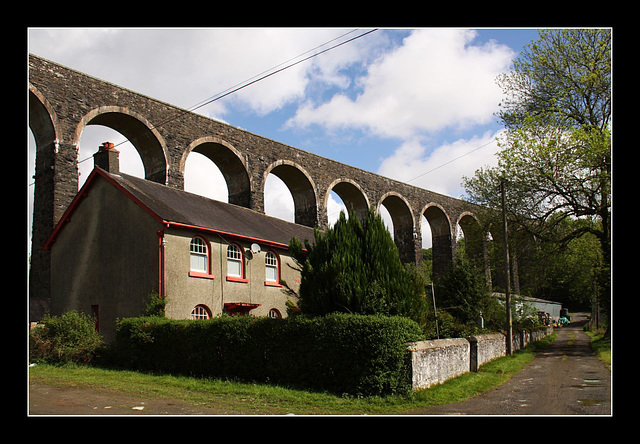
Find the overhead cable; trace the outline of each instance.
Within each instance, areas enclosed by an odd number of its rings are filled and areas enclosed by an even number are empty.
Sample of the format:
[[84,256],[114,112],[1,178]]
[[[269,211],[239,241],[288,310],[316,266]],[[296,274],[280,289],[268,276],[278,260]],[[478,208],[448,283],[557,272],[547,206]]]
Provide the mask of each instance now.
[[[308,60],[329,51],[355,40],[377,31],[377,28],[368,31],[315,53],[297,61],[271,72],[270,71],[289,61],[297,59],[301,56],[326,45],[351,33],[355,32],[355,30],[350,31],[325,43],[303,53],[264,72],[269,72],[268,74],[262,75],[256,79],[255,76],[244,82],[239,83],[238,86],[232,87],[193,106],[187,110],[184,110],[174,116],[167,119],[152,127],[151,129],[157,128],[178,118],[187,113],[192,112],[209,104],[232,94],[251,85]],[[126,139],[121,142],[113,146],[119,146],[131,140]],[[78,162],[81,163],[91,158],[91,156]]]

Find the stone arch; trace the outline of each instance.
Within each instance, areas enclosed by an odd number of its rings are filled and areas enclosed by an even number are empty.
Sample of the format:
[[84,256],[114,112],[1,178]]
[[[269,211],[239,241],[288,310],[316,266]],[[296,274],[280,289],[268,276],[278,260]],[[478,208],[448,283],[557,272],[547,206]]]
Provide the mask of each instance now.
[[473,261],[480,261],[484,256],[484,241],[485,237],[480,223],[476,216],[472,212],[464,211],[458,218],[456,225],[460,226],[464,234],[465,240],[465,252],[468,258]]
[[229,203],[249,208],[251,196],[251,183],[245,158],[233,145],[217,137],[212,136],[208,136],[197,139],[190,143],[182,155],[180,160],[179,171],[183,176],[187,158],[192,151],[203,155],[212,161],[218,168],[222,174],[226,182],[229,196],[228,201]]
[[415,232],[415,222],[411,206],[405,197],[396,192],[388,192],[381,197],[375,210],[380,211],[380,206],[384,205],[391,217],[393,223],[394,233],[394,240],[398,248],[401,260],[406,263],[412,262],[416,262],[416,248],[415,239],[417,235]]
[[347,208],[348,212],[352,210],[361,218],[367,217],[366,216],[370,206],[369,201],[363,189],[353,180],[346,178],[338,178],[329,185],[324,200],[324,208],[326,209],[328,205],[328,201],[331,191],[334,191],[340,197]]
[[29,126],[36,142],[36,151],[39,151],[50,145],[54,148],[57,143],[57,118],[55,113],[51,106],[41,93],[33,85],[29,84]]
[[458,218],[457,224],[463,231],[465,239],[465,253],[467,257],[471,262],[484,269],[485,275],[490,289],[491,285],[491,273],[489,257],[488,233],[485,232],[477,216],[471,212],[465,211]]
[[32,212],[31,245],[29,275],[30,319],[37,320],[41,319],[48,310],[49,302],[50,258],[50,252],[41,248],[53,229],[55,223],[61,215],[61,211],[56,212],[55,202],[60,191],[55,187],[55,158],[58,151],[58,121],[53,108],[37,88],[29,84],[28,102],[29,110],[29,126],[34,139],[36,152],[35,161],[35,172],[33,189],[28,190],[33,193],[33,209],[39,209]]
[[318,204],[316,194],[316,187],[313,179],[302,167],[294,162],[287,160],[279,160],[266,167],[262,178],[261,191],[264,197],[265,184],[269,174],[273,174],[283,181],[291,193],[294,203],[295,223],[311,227],[317,226],[318,222]]
[[83,130],[87,125],[100,125],[108,127],[122,134],[137,150],[144,166],[146,179],[166,185],[168,178],[168,166],[166,145],[163,138],[150,122],[140,115],[130,111],[126,107],[114,106],[101,106],[92,110],[82,118],[76,129],[74,143],[77,147]]
[[432,238],[433,272],[434,279],[441,276],[449,270],[453,263],[453,254],[454,248],[453,244],[452,225],[449,217],[444,209],[441,205],[432,202],[426,205],[420,213],[427,219],[431,230]]

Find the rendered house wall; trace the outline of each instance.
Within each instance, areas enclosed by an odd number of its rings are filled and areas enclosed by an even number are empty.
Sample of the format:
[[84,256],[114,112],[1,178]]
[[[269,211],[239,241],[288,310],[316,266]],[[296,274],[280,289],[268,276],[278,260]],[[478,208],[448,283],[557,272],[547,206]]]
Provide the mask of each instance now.
[[[167,300],[165,312],[168,317],[179,319],[188,319],[192,310],[196,305],[205,305],[214,316],[224,313],[224,303],[236,303],[257,305],[250,313],[254,316],[268,316],[270,309],[277,309],[282,316],[286,317],[286,302],[289,297],[295,302],[295,298],[289,294],[284,286],[265,282],[265,256],[268,251],[274,252],[279,258],[280,281],[285,281],[292,289],[297,290],[300,278],[294,263],[285,250],[262,245],[258,253],[251,253],[251,244],[255,243],[217,234],[178,229],[172,229],[165,232],[164,255],[165,259],[164,278],[164,294]],[[206,240],[210,251],[208,256],[210,276],[189,275],[189,245],[192,237],[196,235]],[[230,243],[239,246],[244,254],[243,267],[244,271],[242,279],[228,278],[226,250]]]
[[100,332],[107,340],[111,340],[115,332],[115,319],[124,317],[140,315],[144,309],[148,295],[158,288],[158,239],[156,232],[160,225],[138,206],[105,180],[97,180],[77,207],[51,247],[51,315],[59,315],[71,309],[90,314],[94,305],[99,306],[100,322]]

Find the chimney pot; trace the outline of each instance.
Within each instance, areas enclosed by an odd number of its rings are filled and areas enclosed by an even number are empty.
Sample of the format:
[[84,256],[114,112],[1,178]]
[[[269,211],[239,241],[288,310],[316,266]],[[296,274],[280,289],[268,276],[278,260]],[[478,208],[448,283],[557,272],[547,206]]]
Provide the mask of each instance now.
[[100,151],[110,150],[114,149],[114,144],[110,142],[103,142],[103,143],[100,147]]
[[110,142],[104,142],[99,148],[98,152],[94,153],[94,166],[97,166],[110,173],[119,174],[119,151],[114,148],[114,144]]

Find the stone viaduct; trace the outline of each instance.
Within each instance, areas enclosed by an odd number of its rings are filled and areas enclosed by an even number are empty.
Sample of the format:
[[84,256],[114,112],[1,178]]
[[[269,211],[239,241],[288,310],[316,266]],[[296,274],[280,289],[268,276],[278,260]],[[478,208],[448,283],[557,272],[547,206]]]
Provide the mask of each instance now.
[[217,165],[227,182],[230,203],[264,212],[264,187],[268,174],[273,173],[287,185],[293,197],[296,223],[323,228],[328,226],[327,203],[331,190],[339,195],[345,204],[361,214],[371,207],[386,206],[393,220],[394,238],[403,262],[420,261],[422,240],[420,221],[424,214],[432,231],[434,274],[443,273],[451,264],[456,251],[455,233],[457,224],[461,227],[467,241],[467,253],[486,260],[486,242],[477,217],[480,208],[467,202],[396,181],[289,146],[150,98],[29,54],[29,124],[36,143],[36,160],[30,286],[31,301],[48,299],[49,252],[41,249],[42,245],[78,191],[78,164],[79,142],[83,129],[88,125],[100,125],[112,128],[126,137],[138,151],[144,166],[146,179],[183,190],[185,160],[191,151],[201,153]]

